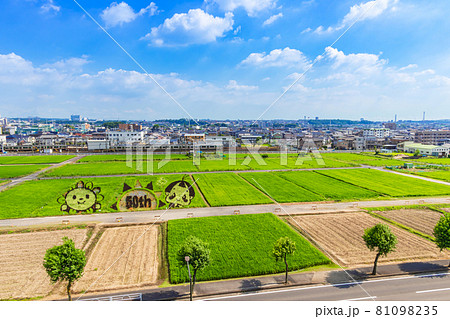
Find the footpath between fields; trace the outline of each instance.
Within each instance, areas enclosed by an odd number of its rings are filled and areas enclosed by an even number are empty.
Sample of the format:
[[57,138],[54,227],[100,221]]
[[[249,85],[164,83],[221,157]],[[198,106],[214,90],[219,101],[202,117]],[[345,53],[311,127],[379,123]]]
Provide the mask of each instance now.
[[[448,260],[436,260],[438,261],[407,262],[392,264],[379,265],[376,276],[371,276],[372,266],[369,266],[343,270],[341,269],[326,271],[314,271],[289,274],[289,282],[286,286],[284,283],[284,274],[265,276],[243,278],[209,282],[201,282],[196,284],[194,298],[203,298],[211,296],[238,294],[274,289],[279,289],[302,286],[319,285],[333,285],[347,283],[350,285],[354,285],[358,282],[392,276],[412,275],[428,273],[446,273],[450,271]],[[189,284],[158,288],[144,290],[135,290],[126,293],[130,294],[141,293],[143,301],[182,300],[188,300],[189,296]],[[103,294],[101,295],[92,295],[83,297],[82,299],[91,299],[114,296],[118,294]]]

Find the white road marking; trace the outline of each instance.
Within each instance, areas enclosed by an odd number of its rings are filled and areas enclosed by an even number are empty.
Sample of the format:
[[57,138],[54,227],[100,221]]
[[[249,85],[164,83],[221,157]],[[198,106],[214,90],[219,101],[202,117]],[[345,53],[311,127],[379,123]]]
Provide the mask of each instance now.
[[316,286],[287,289],[270,291],[266,291],[251,293],[243,293],[236,295],[218,297],[203,299],[201,299],[205,301],[216,300],[231,298],[235,298],[249,296],[258,295],[279,293],[295,291],[306,290],[311,289],[324,288],[344,286],[361,284],[365,284],[377,282],[392,281],[396,280],[424,278],[431,277],[446,276],[450,275],[450,273],[434,273],[436,274],[431,274],[416,276],[409,276],[393,278],[388,278],[372,280],[355,282],[350,282],[338,284],[330,285],[322,285]]
[[338,300],[341,301],[354,301],[363,300],[372,299],[376,299],[377,297],[378,296],[374,296],[370,297],[366,297],[356,298],[350,299]]
[[427,290],[420,291],[416,291],[417,294],[426,293],[432,292],[443,291],[450,290],[450,288],[443,288],[439,289]]

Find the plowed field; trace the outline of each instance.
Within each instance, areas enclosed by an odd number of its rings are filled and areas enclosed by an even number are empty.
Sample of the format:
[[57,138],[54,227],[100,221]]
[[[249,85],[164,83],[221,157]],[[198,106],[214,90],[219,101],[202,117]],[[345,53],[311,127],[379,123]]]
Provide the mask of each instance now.
[[423,233],[428,235],[433,236],[433,230],[442,215],[441,213],[432,210],[410,209],[402,209],[398,210],[375,212],[378,214],[385,217],[404,225],[419,231]]
[[[369,251],[362,238],[365,229],[373,226],[382,221],[365,213],[359,212],[355,213],[344,213],[315,215],[295,216],[294,218],[299,225],[308,232],[311,237],[324,249],[333,255],[341,265],[349,266],[373,263],[376,253]],[[396,251],[391,253],[386,257],[380,257],[380,262],[417,259],[448,258],[449,253],[441,253],[434,243],[397,227],[389,225],[393,232],[397,237],[398,241]]]
[[[89,289],[90,292],[111,289],[116,289],[144,285],[155,284],[158,277],[158,226],[154,225],[152,226],[136,226],[107,228],[101,237],[88,259],[84,276],[74,285],[74,291],[79,292]],[[137,239],[137,241],[130,250],[129,248]],[[108,270],[100,279],[99,277],[107,270]],[[114,261],[121,257],[117,262]]]
[[66,236],[74,240],[77,248],[81,248],[81,246],[86,237],[86,229],[70,229],[68,230],[48,231],[19,234],[10,234],[0,235],[0,299],[9,299],[28,298],[47,295],[51,290],[52,285],[48,276],[43,266],[43,260],[46,250],[56,245],[62,244],[62,237]]

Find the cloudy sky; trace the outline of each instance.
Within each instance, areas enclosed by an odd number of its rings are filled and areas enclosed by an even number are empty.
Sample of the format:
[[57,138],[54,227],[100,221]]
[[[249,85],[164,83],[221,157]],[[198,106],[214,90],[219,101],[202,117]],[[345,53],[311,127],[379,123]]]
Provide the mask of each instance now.
[[388,120],[398,114],[398,119],[421,119],[423,110],[429,119],[450,118],[450,0],[376,0],[372,1],[280,0],[117,1],[59,0],[1,0],[0,5],[0,115],[9,117],[24,116],[58,117],[67,118],[72,114],[101,119],[205,118],[220,119],[297,119],[307,117]]

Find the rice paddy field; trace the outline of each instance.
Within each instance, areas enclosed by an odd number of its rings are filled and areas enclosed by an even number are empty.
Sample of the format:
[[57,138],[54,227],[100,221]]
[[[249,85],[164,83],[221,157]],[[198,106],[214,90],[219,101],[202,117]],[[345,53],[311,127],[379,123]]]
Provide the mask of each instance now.
[[90,176],[135,174],[156,173],[166,173],[224,171],[259,170],[279,170],[302,169],[320,168],[347,167],[358,166],[358,164],[348,163],[330,158],[323,159],[312,156],[288,156],[286,163],[276,153],[277,157],[273,155],[267,158],[260,158],[259,162],[253,157],[246,154],[235,154],[244,156],[236,156],[236,161],[230,161],[230,158],[226,158],[211,160],[201,159],[199,163],[195,163],[185,155],[171,155],[174,157],[170,161],[162,162],[164,155],[155,155],[154,161],[147,161],[146,155],[138,163],[134,155],[130,164],[126,163],[126,155],[92,155],[81,158],[77,163],[69,164],[46,172],[41,176],[48,177]]
[[75,156],[69,155],[37,155],[35,156],[0,156],[0,165],[19,164],[51,164],[60,163],[70,159]]
[[48,165],[0,165],[0,179],[8,179],[15,178],[27,175],[43,169],[49,167]]
[[276,260],[272,255],[273,243],[281,237],[289,236],[296,244],[296,252],[287,259],[291,270],[296,270],[314,266],[330,264],[330,260],[297,232],[273,214],[258,214],[256,215],[243,215],[223,216],[172,220],[168,222],[168,248],[169,274],[171,283],[183,283],[189,280],[185,263],[180,264],[177,260],[177,252],[184,241],[188,236],[193,234],[204,242],[208,243],[211,253],[211,264],[197,273],[197,277],[199,281],[240,277],[269,274],[283,272],[285,263]]
[[[308,202],[321,201],[326,200],[324,196],[317,194],[295,184],[282,178],[277,175],[270,173],[240,173],[239,175],[246,179],[250,183],[272,198],[276,201],[281,203],[294,202]],[[303,173],[301,172],[292,172],[295,173]]]
[[367,189],[383,194],[394,197],[421,196],[433,196],[446,195],[450,194],[450,186],[440,184],[417,179],[413,179],[410,177],[372,169],[352,169],[350,170],[322,170],[317,172],[323,175]]
[[443,181],[450,182],[450,170],[429,170],[425,171],[410,171],[409,173],[416,175],[430,178],[435,179],[441,180]]
[[336,200],[367,199],[380,197],[379,193],[369,190],[332,178],[320,174],[316,171],[299,171],[297,172],[274,172],[273,175],[280,177],[312,192],[319,194],[327,199]]
[[422,159],[417,159],[413,161],[419,162],[432,164],[445,165],[450,165],[450,158],[420,158]]
[[[57,202],[58,198],[63,195],[66,191],[77,183],[80,179],[56,179],[54,180],[42,180],[28,181],[16,186],[0,192],[0,219],[62,215],[67,213],[60,211],[61,204]],[[101,210],[95,213],[104,213],[117,211],[110,207],[116,202],[123,190],[124,183],[127,183],[130,187],[134,187],[138,179],[143,186],[152,182],[156,195],[161,195],[164,201],[165,197],[163,193],[165,187],[173,181],[181,180],[184,176],[175,174],[173,175],[166,175],[135,177],[121,177],[99,178],[81,179],[86,182],[91,181],[95,187],[100,187],[104,199],[100,202],[101,206]],[[200,194],[196,194],[189,207],[205,207],[206,205]]]
[[223,206],[244,205],[259,204],[272,203],[274,202],[256,188],[234,173],[211,173],[209,174],[201,174],[195,175],[199,187],[205,198],[211,206]]
[[381,157],[373,155],[368,155],[357,153],[321,153],[322,157],[326,160],[332,159],[334,160],[341,161],[346,163],[362,165],[377,166],[392,166],[403,165],[404,161],[392,159],[388,159]]

